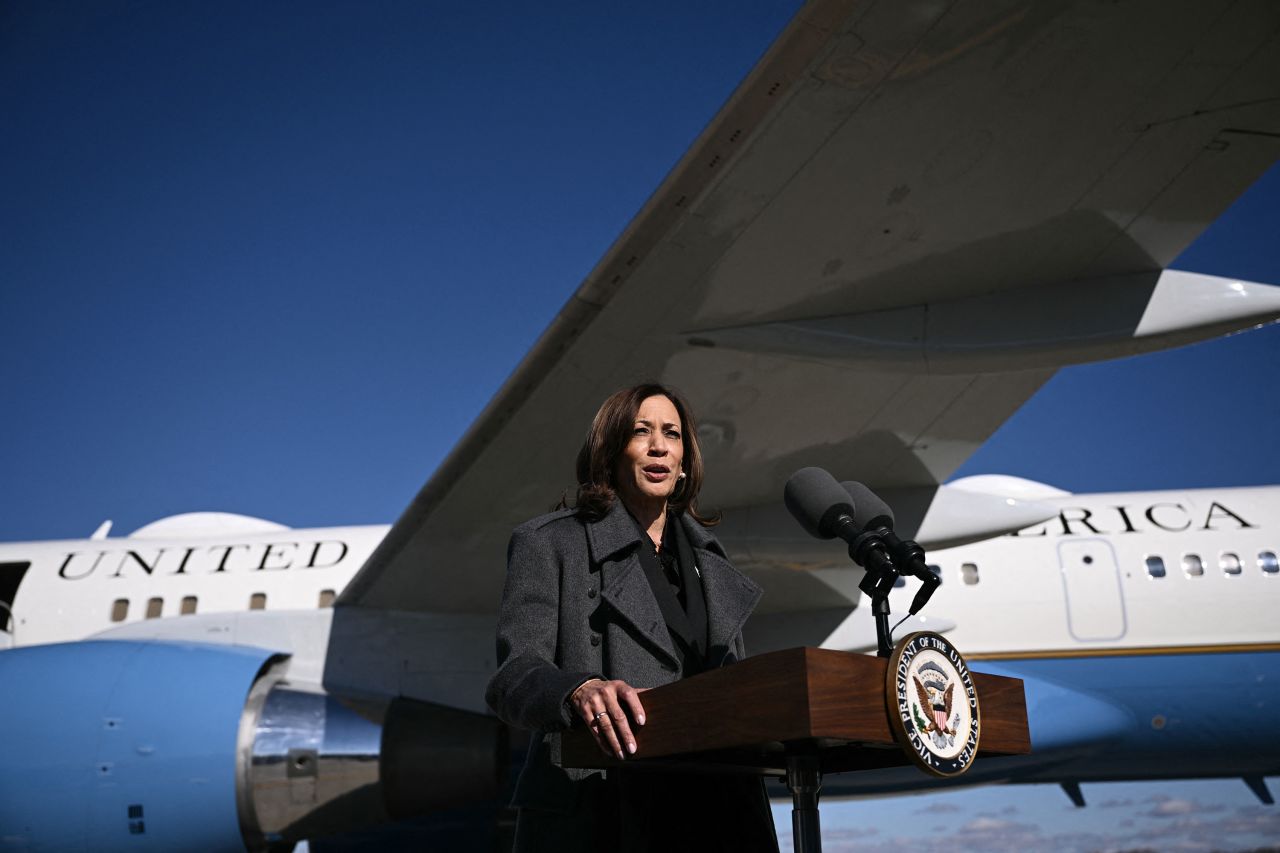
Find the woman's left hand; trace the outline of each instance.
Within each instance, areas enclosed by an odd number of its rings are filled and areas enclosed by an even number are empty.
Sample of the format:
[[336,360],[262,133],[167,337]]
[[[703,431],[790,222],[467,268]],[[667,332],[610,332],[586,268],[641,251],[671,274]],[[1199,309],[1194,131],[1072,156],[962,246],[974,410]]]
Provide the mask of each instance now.
[[606,681],[601,679],[592,679],[579,686],[571,695],[570,702],[580,718],[586,722],[602,752],[612,755],[620,760],[624,759],[624,745],[627,754],[635,754],[637,747],[623,705],[625,705],[636,725],[644,726],[645,714],[639,696],[640,691],[621,680]]

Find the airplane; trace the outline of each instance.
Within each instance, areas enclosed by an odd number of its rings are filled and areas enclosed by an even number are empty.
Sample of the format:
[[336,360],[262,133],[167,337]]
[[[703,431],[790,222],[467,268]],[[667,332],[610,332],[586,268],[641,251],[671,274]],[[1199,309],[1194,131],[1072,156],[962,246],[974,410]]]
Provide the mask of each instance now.
[[[1035,751],[1025,762],[979,763],[971,780],[1086,782],[1094,779],[1242,776],[1265,798],[1261,777],[1280,771],[1274,749],[1241,746],[1235,724],[1275,708],[1275,632],[1264,621],[1276,540],[1266,527],[1273,489],[1074,496],[1013,479],[947,481],[958,465],[1060,366],[1173,346],[1274,320],[1280,307],[1272,286],[1169,269],[1175,256],[1277,157],[1275,12],[1261,5],[1139,4],[1106,10],[1073,5],[853,4],[833,0],[805,6],[628,227],[398,521],[390,527],[291,530],[249,518],[205,513],[160,520],[127,537],[3,545],[0,589],[13,614],[0,664],[6,683],[24,686],[0,714],[9,760],[0,778],[0,843],[21,848],[268,848],[426,811],[441,815],[492,798],[508,736],[483,709],[506,534],[560,490],[577,441],[552,423],[585,422],[604,392],[642,375],[668,379],[686,391],[704,420],[700,434],[713,475],[706,502],[726,512],[721,534],[736,562],[767,589],[749,640],[757,650],[800,643],[866,651],[870,623],[855,591],[858,573],[783,514],[779,486],[797,466],[815,464],[869,482],[898,508],[903,528],[928,546],[945,580],[922,624],[940,627],[986,668],[1026,678]],[[927,781],[885,776],[875,790],[905,790]],[[828,791],[858,792],[861,776],[829,780]],[[1240,711],[1222,710],[1220,695],[1242,696]],[[523,434],[541,437],[531,459]]]

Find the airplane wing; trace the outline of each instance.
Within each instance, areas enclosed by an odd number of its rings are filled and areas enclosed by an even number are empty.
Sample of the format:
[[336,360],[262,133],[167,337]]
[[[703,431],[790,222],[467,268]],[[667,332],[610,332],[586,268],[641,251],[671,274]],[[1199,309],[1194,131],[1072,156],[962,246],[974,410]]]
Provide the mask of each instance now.
[[[931,487],[946,478],[1062,365],[1162,347],[1261,322],[1278,313],[1265,288],[1165,270],[1175,257],[1280,155],[1280,7],[1267,2],[976,3],[816,0],[804,6],[605,255],[391,530],[338,602],[349,607],[460,614],[491,614],[501,594],[506,540],[515,524],[551,508],[572,483],[572,464],[590,418],[608,392],[647,378],[670,384],[685,392],[699,417],[707,467],[702,506],[726,510],[779,504],[782,482],[801,465],[818,465],[878,487]],[[781,570],[766,583],[766,607],[830,606],[836,592]],[[1222,310],[1214,297],[1246,295]]]

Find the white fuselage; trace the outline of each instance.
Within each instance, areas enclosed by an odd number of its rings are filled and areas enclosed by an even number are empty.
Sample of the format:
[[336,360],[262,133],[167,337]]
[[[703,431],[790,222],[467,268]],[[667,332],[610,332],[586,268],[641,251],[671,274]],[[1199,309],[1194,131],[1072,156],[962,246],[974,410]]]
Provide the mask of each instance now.
[[[1263,646],[1280,642],[1280,623],[1273,614],[1280,595],[1276,556],[1280,551],[1280,486],[1155,492],[1076,495],[1054,498],[1062,512],[1058,518],[1013,535],[931,553],[927,561],[940,568],[943,582],[924,611],[969,656],[1006,658],[1153,648]],[[387,525],[257,531],[211,537],[119,538],[0,544],[0,567],[29,564],[12,603],[11,646],[76,640],[150,619],[183,619],[185,615],[265,611],[311,611],[331,604],[386,533]],[[865,648],[865,625],[854,642],[851,626],[868,618],[861,607],[821,643],[829,648]],[[905,614],[916,587],[914,579],[890,596],[895,617]]]
[[53,542],[7,543],[0,545],[0,563],[31,562],[13,601],[13,645],[28,645],[76,640],[143,620],[254,610],[311,610],[328,605],[339,594],[389,529],[386,525],[251,532],[207,538],[112,538]]
[[[924,613],[957,623],[947,636],[973,657],[1045,656],[1127,649],[1249,646],[1280,643],[1280,622],[1274,614],[1280,591],[1276,560],[1280,550],[1280,488],[1270,486],[1157,492],[1073,495],[1052,500],[1060,507],[1060,517],[1012,535],[934,553],[928,560],[941,568],[943,581]],[[890,597],[894,612],[906,612],[915,583]]]

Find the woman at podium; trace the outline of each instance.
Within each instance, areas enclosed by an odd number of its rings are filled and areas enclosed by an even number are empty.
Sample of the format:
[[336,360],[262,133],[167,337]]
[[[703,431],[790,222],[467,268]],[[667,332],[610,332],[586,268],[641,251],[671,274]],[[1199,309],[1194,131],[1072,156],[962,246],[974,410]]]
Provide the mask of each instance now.
[[613,393],[596,413],[576,462],[577,493],[572,505],[528,521],[513,532],[497,632],[497,670],[485,691],[488,704],[506,724],[536,732],[511,805],[518,809],[515,850],[778,850],[772,820],[761,782],[753,777],[720,777],[623,767],[606,771],[564,768],[559,765],[559,733],[573,726],[587,726],[601,750],[625,763],[643,758],[634,734],[646,723],[642,691],[733,662],[744,656],[741,628],[761,595],[760,587],[733,568],[696,505],[704,474],[692,411],[676,392],[658,384],[642,384]]

